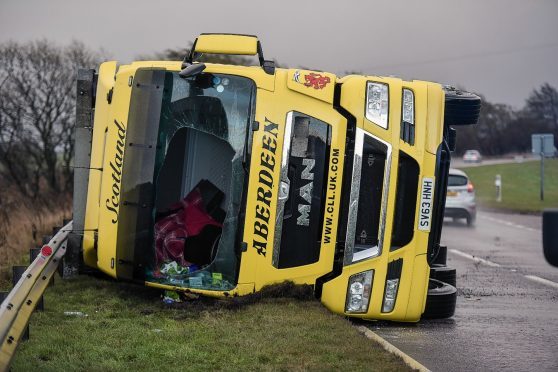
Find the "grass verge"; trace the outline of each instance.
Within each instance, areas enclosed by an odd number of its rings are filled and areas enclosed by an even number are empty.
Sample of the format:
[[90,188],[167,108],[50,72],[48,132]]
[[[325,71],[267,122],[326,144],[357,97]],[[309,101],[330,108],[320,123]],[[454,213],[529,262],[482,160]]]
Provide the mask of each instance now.
[[[558,159],[545,159],[545,196],[544,201],[540,201],[540,161],[534,161],[519,163],[515,163],[462,168],[468,175],[474,184],[478,203],[485,207],[533,213],[541,211],[545,208],[558,207]],[[494,183],[496,174],[500,174],[502,178],[502,201],[497,203]]]
[[[197,302],[170,306],[162,304],[159,291],[141,286],[84,276],[68,281],[56,280],[56,284],[45,293],[45,311],[35,313],[31,318],[30,340],[20,345],[13,364],[13,371],[42,370],[110,370],[313,370],[374,370],[391,371],[410,370],[403,362],[363,336],[346,320],[329,312],[318,301],[287,298],[262,299],[236,307],[223,306],[218,302]],[[88,316],[66,316],[64,311],[80,311]]]

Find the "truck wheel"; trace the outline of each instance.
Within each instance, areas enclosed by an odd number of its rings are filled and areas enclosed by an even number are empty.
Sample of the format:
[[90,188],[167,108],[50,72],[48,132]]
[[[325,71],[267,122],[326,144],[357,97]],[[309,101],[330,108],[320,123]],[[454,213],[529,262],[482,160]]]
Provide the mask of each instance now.
[[448,284],[455,287],[456,285],[456,269],[441,265],[437,264],[433,264],[430,270],[430,278],[435,279]]
[[479,117],[481,106],[481,101],[480,97],[472,93],[460,90],[450,86],[444,86],[445,96],[445,104],[444,123],[447,125],[453,125],[457,126],[462,125],[472,125],[477,123]]
[[446,265],[447,257],[447,247],[445,246],[439,246],[437,255],[432,263],[432,265],[436,264],[444,266]]
[[429,279],[429,286],[426,303],[425,310],[423,314],[423,318],[432,319],[439,319],[448,318],[454,315],[455,311],[457,296],[457,291],[455,287],[435,279]]

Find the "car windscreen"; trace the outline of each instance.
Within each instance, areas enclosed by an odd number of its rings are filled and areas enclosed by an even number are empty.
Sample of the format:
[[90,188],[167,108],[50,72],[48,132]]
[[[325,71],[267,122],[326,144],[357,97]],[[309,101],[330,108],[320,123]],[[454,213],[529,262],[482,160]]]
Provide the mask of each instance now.
[[455,186],[466,186],[468,182],[467,178],[463,176],[459,175],[449,175],[448,182],[448,187]]

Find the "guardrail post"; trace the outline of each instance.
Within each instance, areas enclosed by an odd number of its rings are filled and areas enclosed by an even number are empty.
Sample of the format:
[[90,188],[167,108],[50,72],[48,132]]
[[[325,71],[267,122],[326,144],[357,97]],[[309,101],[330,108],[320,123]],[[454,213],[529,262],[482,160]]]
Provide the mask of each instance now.
[[67,252],[63,259],[63,278],[69,278],[74,277],[78,275],[80,270],[80,260],[82,252],[81,250],[83,235],[75,232],[71,232],[68,236],[68,245]]
[[[13,266],[12,269],[12,285],[15,286],[27,268],[27,266]],[[21,338],[22,341],[25,341],[29,339],[29,326],[27,326]]]
[[[31,264],[40,253],[41,247],[35,247],[30,249],[30,262]],[[44,311],[44,298],[42,295],[37,303],[37,304],[35,309],[38,311]]]

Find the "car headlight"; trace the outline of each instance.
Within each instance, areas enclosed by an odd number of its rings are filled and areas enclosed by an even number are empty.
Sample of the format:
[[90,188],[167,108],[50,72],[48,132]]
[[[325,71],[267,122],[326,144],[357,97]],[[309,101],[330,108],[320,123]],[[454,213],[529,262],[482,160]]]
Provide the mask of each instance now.
[[393,311],[396,300],[402,269],[403,259],[399,259],[393,261],[388,264],[388,268],[387,272],[383,303],[382,308],[382,313],[387,313]]
[[374,270],[371,270],[352,275],[349,280],[346,302],[345,311],[349,313],[366,313],[368,309],[374,273]]
[[387,129],[388,125],[389,92],[387,84],[372,82],[367,82],[366,106],[366,118],[382,128]]

